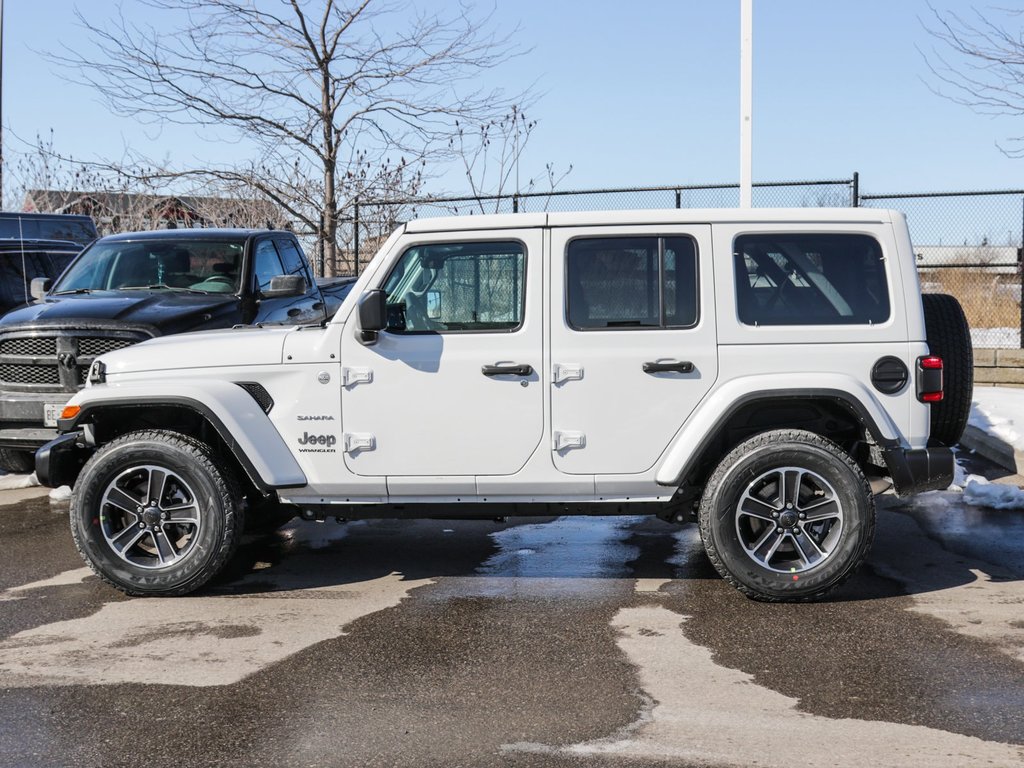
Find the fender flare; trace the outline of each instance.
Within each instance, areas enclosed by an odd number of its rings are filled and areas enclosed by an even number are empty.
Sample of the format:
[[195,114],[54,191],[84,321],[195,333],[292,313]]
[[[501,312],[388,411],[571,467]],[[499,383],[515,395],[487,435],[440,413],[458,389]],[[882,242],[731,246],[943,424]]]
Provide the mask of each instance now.
[[840,374],[826,374],[816,373],[813,379],[824,386],[808,387],[799,385],[807,378],[800,374],[741,377],[730,381],[707,396],[687,420],[666,451],[655,475],[656,483],[665,486],[678,486],[702,455],[712,439],[729,419],[744,406],[760,401],[823,399],[836,402],[858,420],[881,448],[893,448],[901,444],[899,430],[871,391],[857,379]]
[[250,479],[263,491],[307,486],[307,479],[284,440],[267,415],[253,397],[238,384],[219,380],[176,380],[165,382],[129,382],[87,387],[75,395],[67,404],[82,408],[74,418],[58,420],[58,428],[62,433],[80,429],[102,411],[112,408],[140,408],[163,405],[186,408],[197,413],[211,425],[241,464]]

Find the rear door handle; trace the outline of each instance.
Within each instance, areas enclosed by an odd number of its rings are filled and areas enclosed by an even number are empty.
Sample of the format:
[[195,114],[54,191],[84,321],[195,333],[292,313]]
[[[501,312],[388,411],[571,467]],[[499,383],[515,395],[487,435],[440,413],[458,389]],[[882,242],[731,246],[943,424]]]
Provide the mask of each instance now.
[[692,373],[694,369],[693,363],[688,361],[672,361],[655,362],[655,361],[644,362],[642,368],[645,373],[652,373],[673,372],[686,374],[687,373]]
[[531,365],[525,364],[502,364],[486,365],[482,366],[482,371],[483,375],[488,376],[511,375],[524,377],[532,375],[534,371]]

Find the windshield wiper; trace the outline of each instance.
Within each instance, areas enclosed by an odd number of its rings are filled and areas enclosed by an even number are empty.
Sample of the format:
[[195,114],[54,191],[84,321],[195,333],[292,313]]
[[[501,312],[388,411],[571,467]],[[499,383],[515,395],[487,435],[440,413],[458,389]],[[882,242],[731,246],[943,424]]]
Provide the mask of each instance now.
[[209,292],[196,289],[183,287],[172,286],[162,283],[143,286],[122,286],[118,290],[167,290],[177,292],[186,292],[196,294],[201,294],[205,295]]
[[83,288],[78,288],[74,289],[57,291],[50,295],[61,295],[82,294],[86,294],[91,293],[97,289]]

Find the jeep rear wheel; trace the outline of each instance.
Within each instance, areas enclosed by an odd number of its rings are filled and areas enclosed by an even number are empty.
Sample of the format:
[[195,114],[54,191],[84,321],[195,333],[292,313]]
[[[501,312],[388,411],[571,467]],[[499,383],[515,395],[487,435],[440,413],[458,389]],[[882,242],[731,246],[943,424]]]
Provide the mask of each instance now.
[[779,430],[760,434],[739,445],[724,458],[708,482],[700,507],[700,530],[707,553],[719,574],[750,598],[767,601],[796,601],[820,598],[847,580],[865,559],[873,538],[875,515],[871,491],[859,467],[838,445],[816,434],[799,430]]
[[79,552],[100,578],[129,595],[181,595],[195,590],[219,573],[236,548],[244,526],[242,506],[235,480],[215,463],[206,445],[174,432],[153,430],[130,433],[101,448],[84,467],[73,491],[70,514],[72,533]]
[[968,421],[973,392],[973,350],[969,326],[962,308],[957,299],[947,294],[922,294],[927,341],[930,353],[943,358],[943,401],[930,404],[931,418],[930,439],[947,446],[953,447],[959,442]]

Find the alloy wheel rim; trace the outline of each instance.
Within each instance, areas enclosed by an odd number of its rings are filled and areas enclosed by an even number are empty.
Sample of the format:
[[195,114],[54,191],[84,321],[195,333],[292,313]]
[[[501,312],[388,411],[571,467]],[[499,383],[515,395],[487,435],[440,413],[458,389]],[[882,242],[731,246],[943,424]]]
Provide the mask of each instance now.
[[154,465],[139,465],[119,473],[107,486],[101,499],[99,521],[106,543],[118,558],[136,567],[154,570],[177,564],[190,555],[194,548],[202,527],[202,517],[197,495],[181,476],[165,467]]
[[735,525],[740,544],[748,557],[760,566],[774,572],[798,575],[821,565],[833,556],[841,538],[845,521],[842,502],[832,485],[821,475],[801,467],[781,467],[764,472],[748,484],[735,508]]

